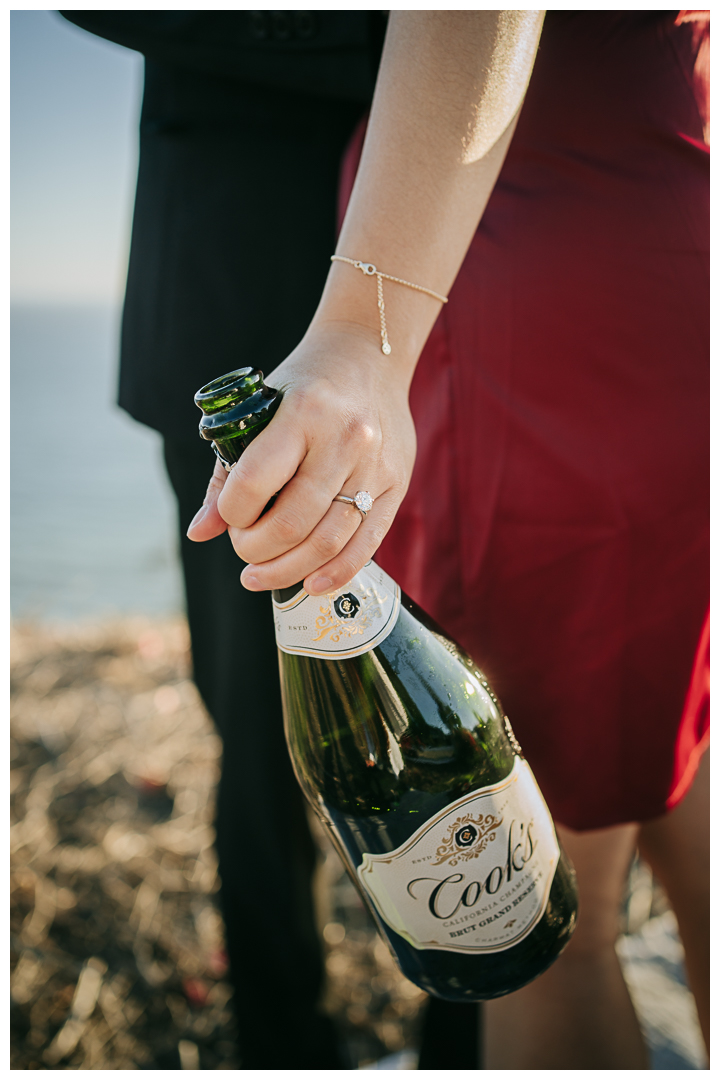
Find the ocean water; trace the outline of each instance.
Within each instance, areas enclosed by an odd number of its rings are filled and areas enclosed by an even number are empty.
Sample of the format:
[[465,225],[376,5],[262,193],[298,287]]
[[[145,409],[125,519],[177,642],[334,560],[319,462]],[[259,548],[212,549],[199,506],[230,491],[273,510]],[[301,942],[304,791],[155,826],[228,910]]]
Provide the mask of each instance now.
[[128,614],[169,615],[182,611],[182,587],[177,549],[175,500],[164,472],[160,435],[134,421],[115,405],[120,311],[115,307],[16,306],[11,313],[11,610],[13,618],[53,621],[81,620]]

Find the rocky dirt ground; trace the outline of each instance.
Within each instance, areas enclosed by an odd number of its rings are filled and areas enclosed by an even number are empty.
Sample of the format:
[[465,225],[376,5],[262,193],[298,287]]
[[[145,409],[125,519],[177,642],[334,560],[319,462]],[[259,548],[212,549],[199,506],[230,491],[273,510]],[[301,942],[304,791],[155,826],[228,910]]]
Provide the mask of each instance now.
[[[187,631],[183,622],[124,621],[114,624],[57,629],[16,625],[12,633],[11,788],[11,1069],[238,1069],[221,923],[215,903],[217,884],[212,822],[219,744],[188,675]],[[323,860],[317,883],[318,917],[327,949],[327,1009],[336,1017],[357,1067],[411,1067],[426,996],[400,975],[332,849],[318,831]],[[659,1068],[703,1068],[695,1018],[682,983],[682,955],[665,902],[641,866],[633,870],[620,951]]]

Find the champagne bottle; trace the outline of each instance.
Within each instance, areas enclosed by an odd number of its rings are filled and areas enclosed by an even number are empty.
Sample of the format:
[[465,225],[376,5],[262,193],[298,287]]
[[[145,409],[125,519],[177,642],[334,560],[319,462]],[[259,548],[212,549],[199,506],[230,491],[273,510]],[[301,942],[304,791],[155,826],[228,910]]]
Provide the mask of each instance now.
[[[559,842],[551,816],[499,702],[482,670],[371,560],[348,584],[328,595],[310,598],[300,584],[273,593],[286,737],[297,778],[406,977],[431,995],[460,1003],[488,999],[514,991],[547,969],[570,940],[577,917],[575,874]],[[199,429],[229,464],[270,419],[256,410],[263,387],[261,374],[246,367],[204,387],[195,398],[205,413]],[[272,393],[271,406],[277,408],[279,395]]]

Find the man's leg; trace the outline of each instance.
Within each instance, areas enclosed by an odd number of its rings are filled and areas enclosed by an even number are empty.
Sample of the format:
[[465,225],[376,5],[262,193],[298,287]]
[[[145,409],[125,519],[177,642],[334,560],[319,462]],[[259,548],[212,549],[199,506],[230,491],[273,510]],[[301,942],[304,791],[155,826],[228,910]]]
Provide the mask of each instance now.
[[190,543],[183,533],[202,501],[213,465],[211,450],[198,439],[197,443],[165,441],[166,465],[178,499],[182,551],[195,680],[222,737],[224,749],[216,821],[221,893],[240,1036],[242,1068],[342,1068],[331,1023],[318,1010],[324,975],[323,955],[314,920],[311,886],[316,854],[307,823],[304,801],[292,771],[284,739],[275,640],[270,597],[246,592],[238,582],[242,565],[225,535],[203,544]]

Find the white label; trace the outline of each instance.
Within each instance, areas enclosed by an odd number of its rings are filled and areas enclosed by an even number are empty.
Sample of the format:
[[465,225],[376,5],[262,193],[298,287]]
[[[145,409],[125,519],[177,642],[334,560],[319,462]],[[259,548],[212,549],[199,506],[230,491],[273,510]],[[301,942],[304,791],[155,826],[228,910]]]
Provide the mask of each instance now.
[[283,652],[331,659],[339,659],[357,656],[372,649],[386,638],[395,626],[400,608],[400,588],[379,566],[370,561],[348,584],[335,592],[313,598],[303,590],[283,605],[273,600],[277,645]]
[[478,954],[506,950],[528,935],[544,913],[560,851],[550,815],[527,761],[516,757],[513,771],[503,781],[465,796],[424,824],[406,843],[386,855],[366,854],[359,869],[359,878],[386,924],[419,949],[429,948]]

